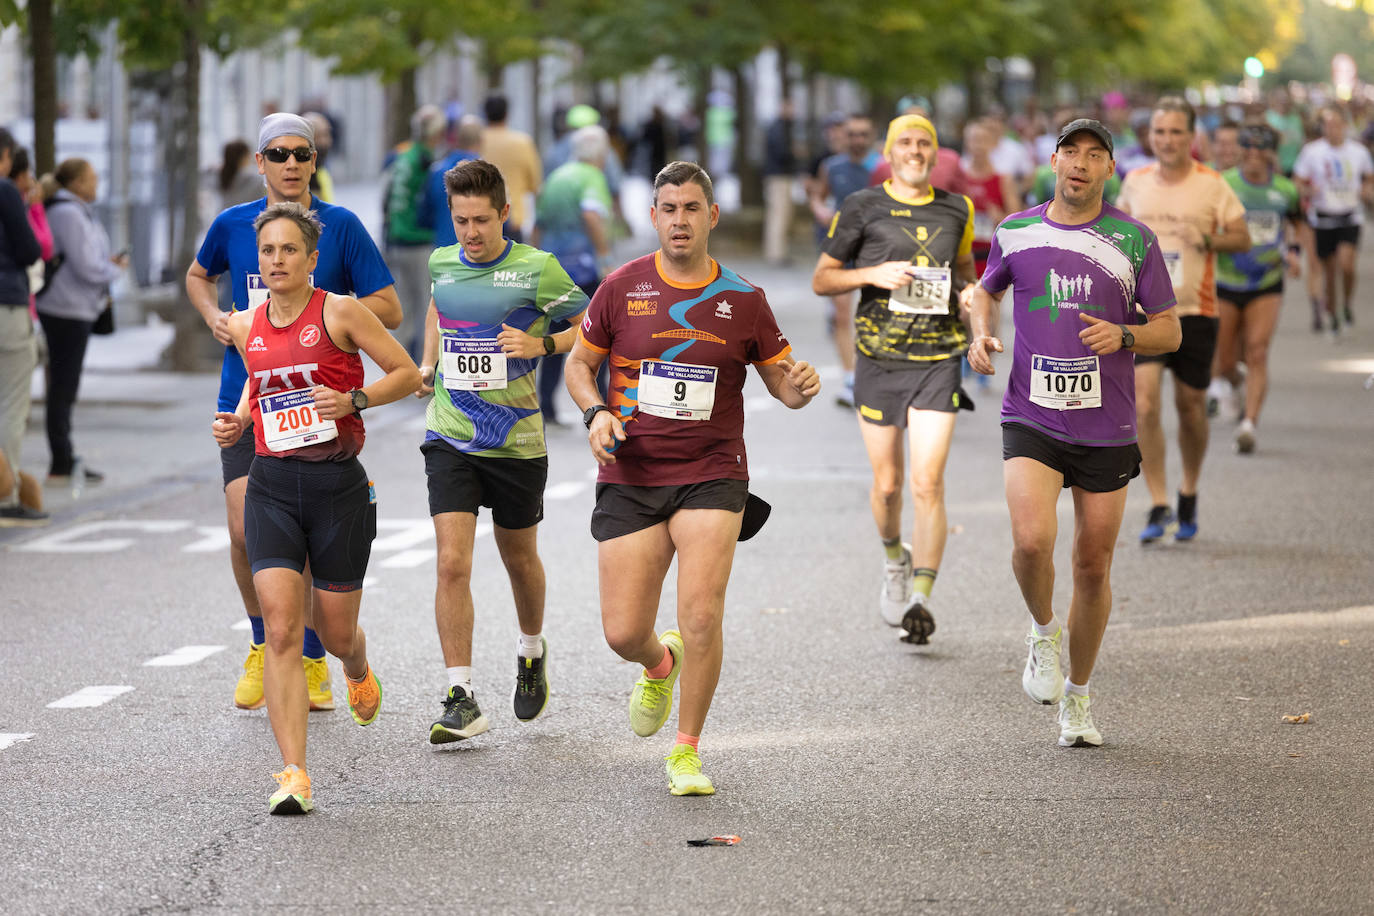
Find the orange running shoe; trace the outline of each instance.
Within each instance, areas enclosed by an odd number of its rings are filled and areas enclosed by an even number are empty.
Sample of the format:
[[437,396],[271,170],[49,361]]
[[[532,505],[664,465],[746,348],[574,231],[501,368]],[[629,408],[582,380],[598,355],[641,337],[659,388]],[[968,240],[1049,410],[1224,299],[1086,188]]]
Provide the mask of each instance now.
[[382,688],[379,680],[369,666],[367,674],[361,682],[355,682],[352,678],[345,676],[348,684],[350,713],[359,726],[366,726],[374,722],[379,713],[382,697]]
[[313,809],[310,780],[306,772],[293,764],[288,766],[281,772],[272,775],[279,783],[279,789],[269,797],[269,813],[274,815],[305,814]]

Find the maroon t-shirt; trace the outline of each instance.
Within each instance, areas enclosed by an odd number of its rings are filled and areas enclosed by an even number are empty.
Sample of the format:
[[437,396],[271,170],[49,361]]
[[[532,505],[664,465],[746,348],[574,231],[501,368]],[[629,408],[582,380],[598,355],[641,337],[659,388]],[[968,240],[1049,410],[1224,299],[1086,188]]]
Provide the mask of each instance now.
[[610,358],[609,408],[624,422],[628,439],[615,450],[616,463],[600,467],[598,481],[639,486],[681,485],[719,479],[749,479],[743,434],[744,413],[742,392],[749,364],[768,365],[783,359],[791,352],[761,289],[712,261],[714,278],[704,286],[680,287],[667,280],[659,270],[658,252],[629,262],[603,280],[588,308],[578,335],[584,346]]

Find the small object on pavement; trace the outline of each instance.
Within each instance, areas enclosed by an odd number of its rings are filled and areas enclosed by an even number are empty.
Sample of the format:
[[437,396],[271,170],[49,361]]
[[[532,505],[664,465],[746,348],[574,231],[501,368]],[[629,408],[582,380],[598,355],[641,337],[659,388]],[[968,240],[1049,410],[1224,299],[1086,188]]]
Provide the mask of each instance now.
[[1311,719],[1311,712],[1307,712],[1297,715],[1286,715],[1282,717],[1284,722],[1290,724],[1307,724]]
[[740,837],[735,835],[723,835],[697,840],[687,840],[689,846],[701,847],[708,846],[732,846],[740,843]]

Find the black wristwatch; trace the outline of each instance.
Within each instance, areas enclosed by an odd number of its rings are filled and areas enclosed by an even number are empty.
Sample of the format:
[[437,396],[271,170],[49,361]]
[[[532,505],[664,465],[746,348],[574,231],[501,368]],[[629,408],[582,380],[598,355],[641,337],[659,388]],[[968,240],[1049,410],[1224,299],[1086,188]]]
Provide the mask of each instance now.
[[554,336],[545,336],[542,338],[544,347],[545,355],[553,355],[556,350],[556,342]]
[[1134,346],[1135,340],[1134,335],[1129,329],[1124,326],[1121,327],[1122,332],[1121,345],[1122,349],[1129,349]]
[[584,411],[583,418],[584,426],[589,429],[596,415],[601,412],[610,410],[605,404],[596,404]]
[[359,389],[349,391],[349,396],[353,407],[356,413],[360,413],[368,407],[368,397],[363,391]]

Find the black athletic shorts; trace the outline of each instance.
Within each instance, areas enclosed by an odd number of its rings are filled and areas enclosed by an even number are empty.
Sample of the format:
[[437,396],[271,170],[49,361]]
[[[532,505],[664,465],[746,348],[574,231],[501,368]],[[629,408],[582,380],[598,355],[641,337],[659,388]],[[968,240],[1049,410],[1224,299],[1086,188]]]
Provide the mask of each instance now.
[[362,587],[376,530],[375,492],[366,471],[356,458],[340,461],[307,461],[298,459],[257,456],[250,467],[245,505],[246,550],[254,573],[266,568],[287,568],[301,572],[308,558],[315,589],[348,593]]
[[596,502],[590,525],[592,536],[599,542],[633,533],[666,521],[680,509],[721,509],[733,512],[742,512],[748,499],[748,480],[718,479],[699,483],[663,486],[638,486],[610,483],[599,483],[596,488]]
[[469,512],[477,516],[482,505],[491,508],[494,525],[513,530],[524,529],[538,524],[543,518],[543,496],[547,479],[547,457],[527,458],[476,457],[463,454],[443,440],[429,440],[421,445],[428,483],[430,516],[448,512]]
[[223,481],[225,489],[233,481],[247,476],[254,458],[256,445],[253,427],[249,426],[233,446],[220,449]]
[[1269,286],[1256,290],[1235,290],[1217,287],[1218,298],[1230,304],[1243,311],[1250,303],[1262,297],[1274,295],[1281,295],[1284,287],[1282,277],[1277,282]]
[[1088,446],[1064,442],[1021,424],[1003,423],[1003,458],[1028,457],[1063,474],[1063,488],[1076,487],[1091,492],[1111,492],[1122,488],[1140,472],[1141,452],[1136,444],[1121,446]]
[[861,418],[876,425],[907,427],[907,408],[955,413],[960,407],[961,359],[957,354],[942,360],[912,363],[909,368],[888,369],[859,353],[856,359],[854,398]]
[[1182,340],[1179,348],[1174,352],[1152,356],[1135,355],[1135,364],[1160,363],[1173,372],[1176,380],[1196,389],[1207,389],[1211,380],[1211,370],[1218,334],[1218,318],[1190,314],[1180,318]]
[[1361,227],[1357,224],[1352,224],[1330,228],[1314,228],[1315,240],[1315,247],[1318,258],[1323,260],[1332,256],[1336,253],[1338,246],[1342,244],[1358,245]]

